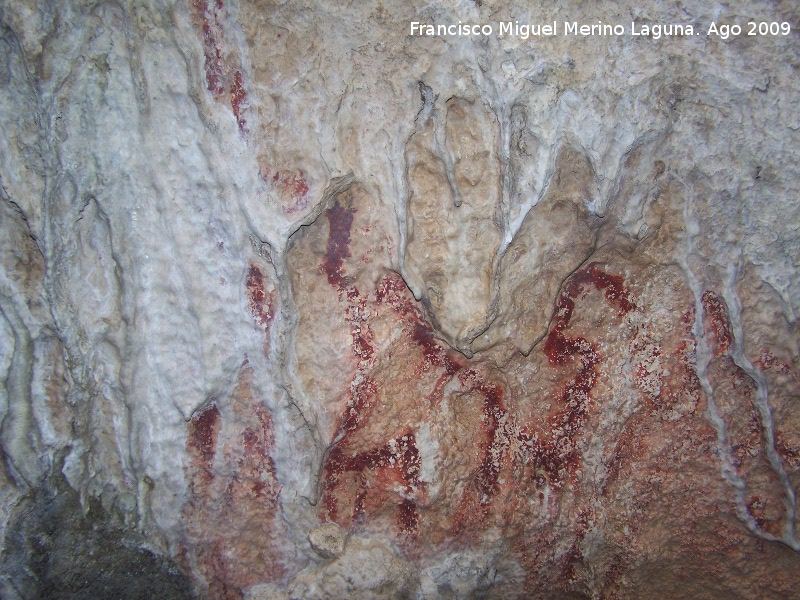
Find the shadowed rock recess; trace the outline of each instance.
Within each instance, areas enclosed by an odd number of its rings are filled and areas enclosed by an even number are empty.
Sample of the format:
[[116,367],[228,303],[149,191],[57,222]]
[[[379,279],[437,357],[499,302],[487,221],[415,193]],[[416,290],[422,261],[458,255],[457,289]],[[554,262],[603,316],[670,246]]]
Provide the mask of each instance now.
[[[592,2],[217,0],[0,0],[0,568],[0,598],[198,599],[782,599],[800,597],[800,16],[795,1]],[[492,35],[412,35],[411,23],[491,25]],[[500,25],[554,23],[557,35],[524,36]],[[563,23],[620,25],[624,33],[571,34]],[[743,27],[729,38],[709,30],[712,23]],[[692,35],[664,34],[669,23],[692,27]]]

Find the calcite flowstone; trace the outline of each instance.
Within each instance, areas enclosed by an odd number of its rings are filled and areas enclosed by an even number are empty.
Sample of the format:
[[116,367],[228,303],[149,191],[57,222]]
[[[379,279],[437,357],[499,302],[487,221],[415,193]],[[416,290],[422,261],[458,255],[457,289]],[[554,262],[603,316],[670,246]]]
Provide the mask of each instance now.
[[469,344],[476,335],[485,329],[493,296],[494,264],[502,237],[500,205],[501,197],[499,151],[499,129],[495,115],[478,103],[453,97],[447,102],[445,124],[437,127],[444,132],[445,141],[441,143],[436,139],[438,112],[434,111],[408,142],[406,149],[409,188],[406,251],[404,269],[410,286],[417,291],[438,329],[457,349],[469,351]]
[[[800,598],[800,330],[800,101],[800,52],[794,3],[710,2],[563,3],[532,6],[497,2],[178,0],[135,2],[0,0],[0,580],[1,598],[75,597],[232,598]],[[414,35],[410,23],[492,25],[492,35]],[[563,23],[621,25],[623,35],[569,34]],[[559,34],[524,37],[499,25],[553,23]],[[669,24],[692,25],[691,35],[632,33]],[[776,23],[778,33],[747,35],[750,23]],[[709,27],[740,24],[743,32],[724,38]]]

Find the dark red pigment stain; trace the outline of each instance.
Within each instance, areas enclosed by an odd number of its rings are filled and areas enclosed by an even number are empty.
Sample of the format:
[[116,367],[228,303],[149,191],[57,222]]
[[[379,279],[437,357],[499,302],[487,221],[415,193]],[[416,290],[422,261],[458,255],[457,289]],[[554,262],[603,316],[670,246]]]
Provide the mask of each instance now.
[[434,367],[441,367],[445,369],[445,375],[450,378],[462,369],[463,365],[456,357],[455,353],[445,349],[433,334],[433,330],[420,309],[412,299],[405,282],[399,274],[393,272],[388,274],[380,281],[376,290],[376,300],[378,304],[386,304],[405,321],[405,326],[409,328],[412,340],[420,347],[424,356],[423,370],[426,371]]
[[[464,492],[458,512],[465,515],[472,513],[477,504],[480,508],[478,515],[486,516],[490,502],[497,493],[500,472],[510,444],[509,436],[506,427],[510,426],[503,400],[504,390],[499,384],[488,382],[474,369],[466,369],[455,353],[446,349],[435,337],[421,310],[412,300],[405,283],[397,273],[391,273],[382,279],[376,291],[377,303],[388,305],[402,318],[411,338],[419,347],[424,355],[418,376],[432,368],[440,368],[444,371],[435,384],[428,400],[433,407],[441,401],[444,389],[457,373],[462,387],[478,393],[484,398],[483,413],[483,427],[486,440],[480,465],[472,475],[472,484]],[[475,518],[474,512],[469,518]]]
[[202,32],[202,39],[204,58],[204,68],[208,92],[212,94],[215,100],[223,102],[229,102],[240,131],[243,135],[247,133],[243,111],[247,104],[247,95],[244,84],[244,79],[240,70],[234,69],[229,65],[220,48],[224,39],[223,25],[224,15],[224,4],[221,0],[217,0],[212,4],[205,0],[192,0],[191,5],[193,19]]
[[433,330],[399,274],[393,272],[386,275],[379,283],[376,290],[376,300],[379,305],[384,304],[390,307],[403,321],[403,326],[410,335],[411,339],[423,352],[423,362],[415,368],[415,375],[421,377],[432,369],[441,368],[445,370],[437,380],[432,391],[427,397],[430,406],[436,406],[443,398],[444,389],[453,378],[464,366],[457,353],[446,348],[434,337]]
[[367,338],[359,332],[359,333],[351,335],[353,339],[352,344],[354,353],[364,360],[368,360],[374,355],[374,349]]
[[[352,349],[359,361],[358,367],[362,372],[368,368],[375,354],[375,350],[373,342],[374,336],[364,318],[367,300],[354,285],[350,285],[353,280],[344,274],[344,260],[351,256],[349,246],[355,209],[342,207],[338,200],[325,212],[329,223],[329,231],[326,247],[326,253],[319,268],[326,274],[328,283],[339,291],[339,301],[346,302],[345,319],[351,327]],[[359,399],[354,397],[350,403],[351,411],[359,405]]]
[[587,286],[592,285],[599,291],[603,291],[607,303],[618,307],[618,316],[622,316],[636,308],[621,277],[607,274],[595,262],[576,272],[566,283],[557,301],[553,326],[544,344],[544,351],[551,365],[562,365],[576,358],[580,360],[577,373],[560,394],[562,409],[549,418],[550,432],[544,441],[522,429],[518,437],[535,467],[534,481],[540,488],[547,483],[555,490],[561,489],[565,482],[565,475],[576,471],[579,465],[579,453],[574,437],[586,422],[591,404],[591,391],[597,382],[598,374],[596,367],[600,359],[594,344],[581,337],[568,337],[564,334],[570,324],[575,307],[575,300],[583,295]]
[[216,449],[217,438],[220,427],[220,414],[215,404],[211,404],[191,418],[188,427],[187,451],[197,459],[199,467],[207,480],[213,479],[212,467]]
[[[358,358],[358,383],[351,385],[349,402],[337,429],[337,442],[330,448],[324,469],[324,508],[327,518],[346,524],[367,513],[370,497],[375,495],[372,505],[386,503],[385,492],[400,486],[405,490],[403,498],[396,505],[398,530],[414,539],[419,520],[417,504],[408,496],[426,488],[419,478],[420,461],[415,438],[410,431],[382,446],[363,452],[347,455],[354,439],[367,418],[378,394],[377,382],[368,374],[374,365],[376,351],[371,330],[360,316],[366,308],[366,300],[354,286],[347,287],[348,279],[343,272],[343,261],[351,255],[348,248],[353,211],[342,209],[337,202],[328,213],[330,228],[326,256],[321,269],[328,275],[328,282],[339,291],[340,301],[347,301],[346,320],[350,323],[353,340],[353,352]],[[444,387],[462,367],[435,339],[421,312],[409,298],[405,284],[399,274],[391,273],[379,283],[375,295],[378,305],[387,305],[401,317],[401,326],[422,351],[423,360],[419,368],[421,372],[440,366],[444,371],[430,397],[431,403],[441,398]],[[347,474],[358,482],[361,490],[356,493],[353,511],[350,516],[340,514],[336,493],[342,477]],[[368,473],[373,473],[379,484],[368,487],[366,478]]]
[[790,367],[788,363],[779,359],[768,349],[765,347],[756,362],[761,370],[768,370],[775,369],[777,373],[784,374],[790,374]]
[[[326,212],[329,228],[326,250],[320,269],[325,273],[329,284],[337,290],[340,302],[344,304],[344,319],[350,325],[352,351],[357,360],[356,374],[349,389],[349,397],[337,428],[337,442],[329,449],[324,468],[324,488],[323,503],[327,518],[347,524],[366,512],[370,494],[366,480],[368,471],[373,473],[381,484],[376,486],[380,491],[388,482],[401,483],[408,495],[421,485],[419,478],[419,458],[413,434],[407,433],[387,443],[382,447],[348,455],[352,437],[363,424],[375,402],[378,391],[377,383],[369,374],[374,365],[376,354],[373,333],[364,317],[367,301],[344,271],[345,259],[352,257],[349,248],[355,209],[343,207],[338,200]],[[356,496],[352,513],[349,517],[339,514],[336,491],[344,474],[353,474],[361,487]],[[397,506],[398,529],[411,534],[412,524],[416,523],[416,506],[413,501],[404,498]]]
[[[346,456],[342,444],[335,444],[329,451],[325,464],[325,491],[323,499],[328,518],[336,522],[340,519],[335,491],[344,473],[356,473],[361,483],[349,522],[365,512],[365,504],[369,494],[369,484],[364,476],[368,472],[372,472],[383,484],[379,487],[385,487],[390,484],[400,484],[408,495],[425,486],[419,479],[421,462],[414,434],[408,431],[402,435],[388,442],[384,446],[359,453],[352,456]],[[417,508],[412,499],[404,498],[398,506],[398,529],[404,533],[413,533],[418,519]]]
[[487,440],[480,466],[474,476],[473,483],[479,494],[478,503],[482,506],[487,506],[498,491],[498,481],[502,465],[510,443],[508,432],[503,427],[508,414],[503,403],[504,389],[498,384],[484,381],[476,371],[471,368],[461,373],[459,378],[462,384],[481,394],[484,399],[483,410],[485,435]]
[[[621,277],[607,274],[595,263],[573,275],[560,294],[553,326],[544,346],[549,362],[556,367],[579,359],[578,372],[560,393],[562,409],[551,416],[546,436],[531,435],[516,424],[505,407],[503,386],[486,380],[476,369],[466,369],[456,353],[445,348],[437,339],[400,275],[390,272],[377,286],[375,297],[378,306],[387,306],[401,318],[400,325],[422,352],[423,359],[417,367],[419,376],[435,368],[443,371],[427,399],[433,408],[442,398],[444,389],[456,374],[463,389],[479,393],[483,398],[483,431],[485,436],[480,462],[462,496],[455,524],[456,534],[463,524],[487,516],[490,504],[499,491],[500,474],[510,456],[511,440],[516,436],[528,464],[534,465],[534,482],[541,487],[548,483],[555,490],[560,489],[579,467],[579,452],[574,438],[587,419],[591,400],[590,393],[597,381],[596,366],[600,359],[593,343],[582,338],[566,336],[577,300],[589,285],[602,292],[607,303],[617,307],[619,317],[636,308]],[[369,486],[365,473],[374,473],[379,480],[389,480],[405,486],[407,492],[420,485],[417,446],[406,445],[403,450],[404,458],[388,466],[389,445],[348,456],[348,451],[378,393],[376,382],[362,373],[361,383],[357,386],[338,428],[337,441],[330,449],[324,466],[323,505],[329,519],[346,524],[366,513],[370,495],[383,493],[384,485]],[[340,291],[340,299],[348,298],[350,309],[363,299],[354,287],[346,288],[348,281],[343,272],[344,259],[350,257],[349,246],[352,214],[336,204],[329,213],[330,233],[322,269],[328,276],[328,283]],[[355,495],[352,515],[340,515],[336,492],[345,474],[359,483],[360,489]],[[404,533],[413,532],[420,522],[415,502],[405,496],[397,507],[398,529]],[[370,343],[363,366],[369,365],[375,350]],[[362,343],[354,338],[354,348]]]
[[786,442],[781,431],[776,430],[775,435],[775,449],[785,463],[793,469],[800,469],[800,447],[793,446]]
[[191,4],[195,20],[199,20],[203,35],[204,65],[207,85],[207,89],[216,97],[221,95],[224,90],[223,82],[224,62],[217,41],[218,33],[214,31],[220,29],[218,11],[222,8],[221,3],[215,9],[208,6],[207,2],[203,0],[193,0]]
[[[276,540],[275,521],[280,512],[279,499],[281,488],[275,476],[275,467],[269,453],[274,444],[269,411],[252,397],[248,381],[248,364],[245,359],[237,387],[232,396],[233,402],[229,405],[247,425],[241,428],[240,439],[230,435],[242,421],[231,421],[223,441],[220,411],[213,404],[196,414],[190,422],[190,435],[186,444],[193,462],[188,470],[190,493],[181,513],[189,536],[195,542],[192,552],[194,560],[187,556],[182,557],[208,582],[208,597],[230,599],[242,598],[242,590],[260,582],[276,580],[283,576],[280,552],[270,540]],[[258,541],[258,554],[242,551],[242,538]],[[222,467],[212,475],[210,469],[215,453],[225,458]]]
[[[326,212],[329,228],[326,250],[320,269],[326,274],[328,283],[338,291],[340,301],[345,303],[345,319],[351,327],[352,347],[353,353],[359,360],[358,368],[363,371],[367,368],[375,354],[373,342],[374,337],[364,317],[367,300],[354,285],[350,285],[353,280],[344,274],[344,260],[351,256],[349,246],[352,226],[355,210],[351,208],[346,209],[337,201]],[[359,404],[354,397],[350,403],[351,409]]]
[[409,499],[403,499],[399,506],[399,514],[398,518],[400,531],[407,534],[413,534],[416,530],[419,518],[417,507],[413,501]]
[[259,175],[263,181],[277,192],[281,200],[281,208],[286,215],[293,215],[306,210],[309,206],[308,192],[310,188],[305,175],[301,170],[293,169],[288,169],[272,171],[267,168],[259,168]]
[[584,508],[579,511],[574,525],[575,537],[573,543],[562,559],[564,564],[563,565],[561,576],[562,580],[568,583],[572,583],[575,578],[575,564],[582,560],[582,552],[580,547],[591,524],[590,520],[591,512],[589,508]]
[[327,276],[328,283],[341,290],[349,283],[342,270],[344,259],[351,257],[349,249],[350,237],[350,232],[353,220],[354,210],[343,208],[337,200],[332,207],[325,212],[329,223],[329,236],[327,242],[326,253],[321,267]]
[[246,276],[246,291],[249,302],[250,312],[255,321],[258,325],[268,329],[273,317],[272,310],[272,305],[273,299],[271,294],[266,291],[264,283],[264,275],[257,265],[251,263]]
[[230,88],[230,99],[232,111],[237,121],[241,133],[246,133],[246,123],[243,114],[243,109],[247,104],[247,95],[245,90],[243,77],[241,71],[237,70],[234,75],[233,81]]
[[[246,427],[242,433],[243,456],[239,461],[239,471],[249,476],[252,482],[251,491],[258,497],[276,500],[280,492],[280,486],[276,485],[276,471],[275,464],[270,452],[274,445],[271,416],[265,407],[257,406],[255,410],[255,415],[260,427]],[[264,474],[269,475],[265,483]],[[267,481],[272,485],[267,485]]]
[[705,292],[702,297],[702,303],[704,311],[704,330],[710,341],[710,344],[715,356],[720,356],[728,353],[732,344],[733,338],[731,331],[728,309],[726,304],[722,298],[716,293],[710,290]]
[[611,305],[618,304],[618,316],[622,316],[637,307],[629,299],[629,294],[623,283],[622,277],[610,275],[601,270],[595,262],[586,268],[576,272],[569,280],[562,292],[557,303],[554,319],[555,323],[545,343],[544,351],[552,365],[562,364],[573,355],[579,355],[591,358],[594,348],[589,342],[582,338],[566,338],[562,332],[569,326],[575,307],[575,299],[581,295],[587,284],[593,284],[596,289],[603,291],[607,302]]

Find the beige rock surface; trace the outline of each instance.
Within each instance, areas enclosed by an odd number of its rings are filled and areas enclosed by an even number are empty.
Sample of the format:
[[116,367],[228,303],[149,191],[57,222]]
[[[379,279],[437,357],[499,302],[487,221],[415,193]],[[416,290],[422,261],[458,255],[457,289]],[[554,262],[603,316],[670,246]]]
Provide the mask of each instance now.
[[[437,328],[454,347],[471,355],[470,342],[485,329],[495,295],[495,259],[502,237],[500,202],[501,198],[499,151],[499,130],[495,115],[476,102],[453,98],[447,101],[446,116],[440,117],[435,109],[409,141],[406,150],[409,193],[406,252],[404,264],[410,287],[417,292]],[[445,119],[444,126],[436,122]]]
[[[61,594],[185,598],[190,587],[202,598],[799,598],[800,492],[800,143],[800,61],[795,4],[789,1],[557,3],[246,0],[64,1],[0,0],[0,414],[0,596],[15,599]],[[410,23],[491,25],[492,35],[413,35]],[[558,36],[500,34],[501,23],[542,24],[556,21]],[[621,25],[623,35],[574,35],[564,29],[570,23]],[[743,26],[729,38],[710,32],[711,23]],[[667,24],[692,25],[691,36],[666,32]],[[747,35],[749,22],[768,24],[766,35]]]

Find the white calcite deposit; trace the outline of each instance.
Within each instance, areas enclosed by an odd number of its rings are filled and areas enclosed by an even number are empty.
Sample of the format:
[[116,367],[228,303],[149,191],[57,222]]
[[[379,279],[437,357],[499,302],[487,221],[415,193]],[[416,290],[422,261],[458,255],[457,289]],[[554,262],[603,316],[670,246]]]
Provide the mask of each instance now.
[[591,2],[207,0],[128,2],[0,0],[0,597],[377,598],[784,598],[800,596],[800,329],[800,23],[795,2]]

